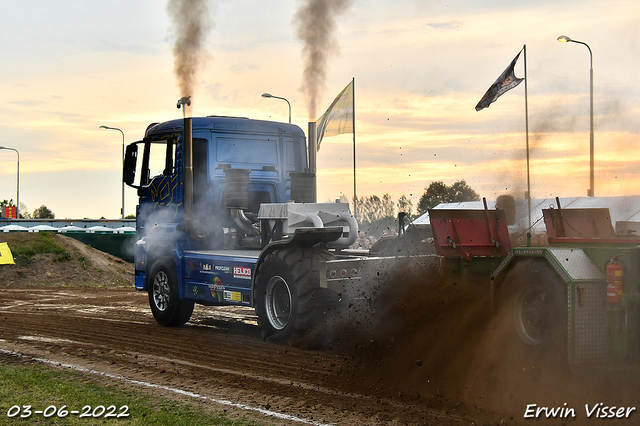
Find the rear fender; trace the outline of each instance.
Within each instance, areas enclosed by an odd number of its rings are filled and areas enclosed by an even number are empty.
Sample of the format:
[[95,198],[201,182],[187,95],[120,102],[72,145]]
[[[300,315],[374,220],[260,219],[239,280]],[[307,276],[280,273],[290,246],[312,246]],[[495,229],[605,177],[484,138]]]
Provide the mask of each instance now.
[[605,281],[604,275],[585,253],[582,249],[570,248],[544,247],[523,247],[513,249],[503,260],[492,274],[490,280],[490,294],[492,309],[494,308],[498,293],[502,290],[505,278],[510,270],[521,261],[527,259],[538,259],[544,265],[558,275],[567,288],[569,298],[574,297],[572,289],[581,283],[597,283]]
[[550,247],[536,248],[528,247],[526,248],[515,248],[504,259],[491,276],[491,281],[499,283],[501,279],[513,265],[514,261],[523,258],[539,258],[547,262],[552,269],[556,272],[565,283],[583,281],[597,281],[604,280],[604,275],[585,253],[583,250],[574,248],[562,248]]
[[[343,231],[343,227],[329,227],[325,228],[304,228],[296,229],[292,237],[282,240],[273,241],[264,248],[258,257],[254,270],[258,271],[260,266],[270,253],[276,250],[285,248],[294,245],[306,247],[311,247],[317,244],[321,243],[325,244],[336,240],[342,236]],[[257,278],[257,273],[252,276],[252,294],[256,292]],[[252,305],[254,304],[252,299]]]

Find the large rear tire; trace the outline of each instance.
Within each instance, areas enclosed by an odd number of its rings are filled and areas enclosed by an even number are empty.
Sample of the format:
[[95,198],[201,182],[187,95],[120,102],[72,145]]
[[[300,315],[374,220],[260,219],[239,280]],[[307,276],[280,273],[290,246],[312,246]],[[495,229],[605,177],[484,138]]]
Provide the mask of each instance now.
[[312,330],[319,314],[320,306],[319,288],[317,282],[311,275],[314,256],[322,255],[322,249],[295,246],[276,250],[270,253],[258,268],[256,279],[255,306],[259,326],[263,339],[272,342],[292,342]]
[[546,262],[534,259],[525,259],[516,264],[507,274],[501,288],[503,310],[507,315],[501,318],[506,320],[512,335],[517,338],[528,347],[527,352],[538,357],[548,358],[553,357],[556,361],[566,359],[568,330],[567,319],[567,286]]
[[174,262],[170,257],[157,259],[152,266],[149,275],[149,284],[148,293],[151,310],[156,321],[163,326],[180,326],[186,323],[190,318],[194,308],[194,302],[185,300],[179,300],[177,278]]

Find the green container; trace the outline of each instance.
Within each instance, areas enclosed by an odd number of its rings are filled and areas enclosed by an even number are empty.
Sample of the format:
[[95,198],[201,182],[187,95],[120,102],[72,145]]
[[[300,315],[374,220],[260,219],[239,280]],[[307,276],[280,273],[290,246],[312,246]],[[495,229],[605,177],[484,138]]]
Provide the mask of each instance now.
[[64,234],[96,249],[120,258],[128,262],[133,262],[133,248],[137,239],[135,233],[97,233],[75,232],[68,232]]

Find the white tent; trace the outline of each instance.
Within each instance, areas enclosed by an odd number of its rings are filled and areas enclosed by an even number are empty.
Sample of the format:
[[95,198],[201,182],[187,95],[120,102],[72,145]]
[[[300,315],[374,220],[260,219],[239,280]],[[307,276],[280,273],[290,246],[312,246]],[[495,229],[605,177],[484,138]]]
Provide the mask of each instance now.
[[89,233],[113,233],[115,229],[102,226],[94,226],[92,227],[86,228],[86,232]]
[[0,227],[0,231],[5,232],[28,232],[28,228],[20,226],[21,225],[5,225],[7,226]]
[[28,232],[38,232],[45,231],[43,232],[49,231],[54,232],[58,232],[59,229],[49,225],[39,225],[31,227],[28,228]]
[[58,229],[60,230],[58,231],[62,233],[71,232],[80,232],[85,231],[85,228],[80,227],[71,225]]

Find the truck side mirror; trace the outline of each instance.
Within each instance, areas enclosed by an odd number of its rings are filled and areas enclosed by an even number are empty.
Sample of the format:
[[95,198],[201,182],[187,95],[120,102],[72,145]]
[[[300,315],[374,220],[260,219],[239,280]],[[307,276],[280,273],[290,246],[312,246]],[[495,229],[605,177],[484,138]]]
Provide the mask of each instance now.
[[125,157],[123,163],[123,182],[132,187],[138,187],[134,185],[136,174],[136,170],[138,151],[138,142],[127,145],[126,150]]

